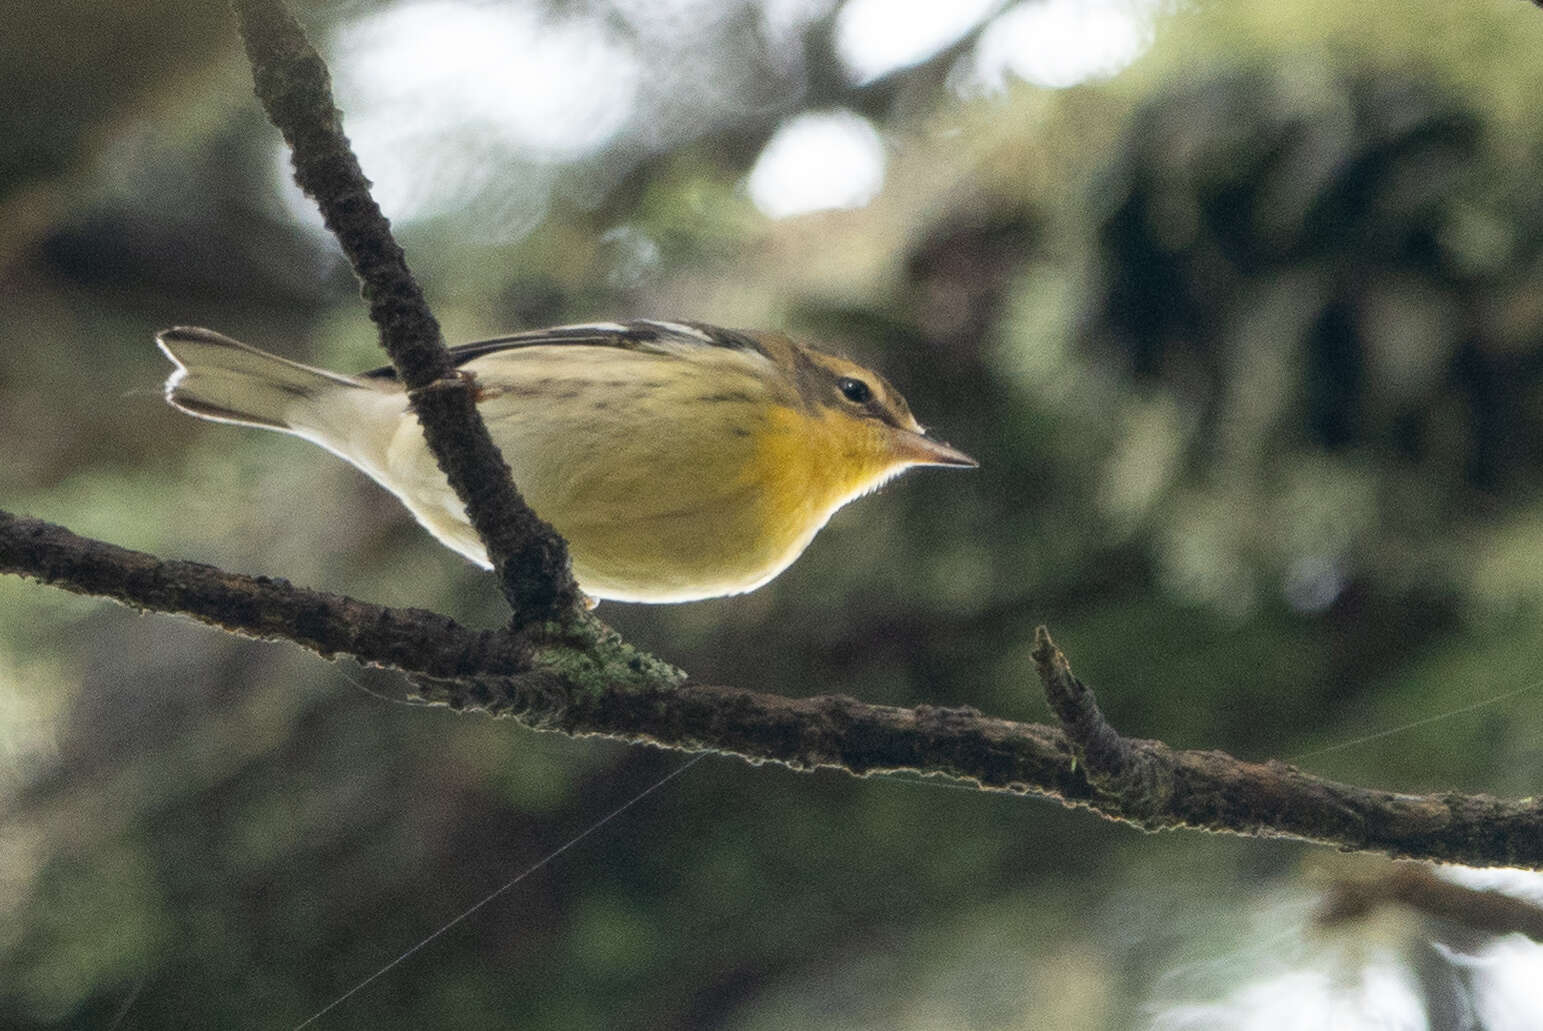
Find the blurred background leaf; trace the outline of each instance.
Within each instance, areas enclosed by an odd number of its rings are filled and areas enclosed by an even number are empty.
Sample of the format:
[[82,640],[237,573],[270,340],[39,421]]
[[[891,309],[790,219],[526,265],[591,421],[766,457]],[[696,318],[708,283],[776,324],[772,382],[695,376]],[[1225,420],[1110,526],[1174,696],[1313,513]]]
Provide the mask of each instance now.
[[[1302,755],[1313,770],[1382,787],[1535,794],[1543,760],[1537,695],[1543,587],[1543,154],[1543,16],[1522,3],[1173,5],[1117,0],[924,5],[881,0],[494,2],[402,0],[300,8],[331,64],[349,130],[452,341],[563,321],[652,316],[785,328],[882,367],[928,424],[984,462],[973,475],[914,474],[842,512],[789,573],[751,596],[663,609],[606,605],[607,620],[702,679],[794,694],[839,690],[873,702],[967,704],[1014,719],[1045,719],[1028,671],[1031,626],[1047,621],[1122,731],[1259,758]],[[706,759],[317,1022],[324,1027],[730,1028],[1539,1027],[1534,945],[1454,935],[1408,915],[1318,931],[1315,884],[1344,861],[1288,843],[1137,834],[1054,806],[899,780],[806,776]],[[295,1025],[683,761],[405,704],[395,678],[6,580],[0,589],[0,1025],[278,1027]],[[155,329],[201,323],[305,360],[349,370],[381,362],[345,265],[288,178],[221,5],[57,0],[9,12],[0,112],[0,498],[5,506],[124,544],[487,623],[500,619],[498,593],[355,472],[298,441],[193,422],[163,406]],[[1349,747],[1321,750],[1498,696],[1502,701]]]

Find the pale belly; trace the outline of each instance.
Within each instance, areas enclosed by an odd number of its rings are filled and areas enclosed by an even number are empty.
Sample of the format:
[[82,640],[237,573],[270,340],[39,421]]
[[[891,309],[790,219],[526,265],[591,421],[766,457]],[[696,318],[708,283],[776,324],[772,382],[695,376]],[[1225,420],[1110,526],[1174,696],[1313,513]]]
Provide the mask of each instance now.
[[[776,483],[755,475],[756,456],[748,438],[715,439],[710,449],[682,439],[680,427],[628,427],[626,433],[606,435],[603,427],[539,424],[508,416],[489,419],[490,430],[510,465],[514,481],[533,510],[556,528],[569,544],[574,575],[581,589],[592,598],[644,602],[680,602],[749,591],[769,581],[797,558],[834,509],[787,495],[798,490],[785,474]],[[488,566],[485,549],[465,518],[463,509],[429,455],[415,421],[406,420],[389,448],[382,481],[440,541],[477,563]]]

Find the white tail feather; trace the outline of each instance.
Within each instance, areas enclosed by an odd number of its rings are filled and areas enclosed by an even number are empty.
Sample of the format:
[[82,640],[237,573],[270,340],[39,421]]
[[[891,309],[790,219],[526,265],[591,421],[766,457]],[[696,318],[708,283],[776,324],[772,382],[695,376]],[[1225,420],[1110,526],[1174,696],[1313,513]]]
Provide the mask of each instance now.
[[387,452],[407,410],[404,396],[396,381],[349,377],[281,358],[206,329],[179,326],[157,335],[159,346],[177,367],[164,386],[168,403],[188,414],[215,421],[266,428],[294,434],[329,449],[395,490],[384,475]]
[[367,382],[307,366],[262,351],[206,329],[179,326],[157,335],[158,346],[178,366],[165,383],[165,397],[170,404],[192,415],[217,421],[292,431],[315,430],[314,419],[304,418],[341,392],[363,390],[378,393]]

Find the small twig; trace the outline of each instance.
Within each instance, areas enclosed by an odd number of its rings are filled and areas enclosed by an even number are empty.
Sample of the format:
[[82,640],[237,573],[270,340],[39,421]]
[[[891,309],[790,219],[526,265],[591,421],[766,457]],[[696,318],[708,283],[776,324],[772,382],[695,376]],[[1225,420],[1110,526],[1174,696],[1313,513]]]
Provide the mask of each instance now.
[[1092,692],[1072,672],[1064,655],[1055,645],[1046,627],[1038,626],[1035,632],[1035,644],[1032,654],[1046,697],[1087,771],[1090,781],[1098,790],[1118,800],[1129,814],[1155,817],[1161,815],[1173,790],[1172,775],[1143,744],[1125,739],[1107,722]]
[[291,149],[296,183],[314,200],[355,271],[386,350],[411,399],[428,444],[485,545],[519,625],[573,618],[579,611],[580,593],[572,578],[565,541],[524,503],[476,408],[473,385],[456,374],[436,321],[393,236],[345,135],[331,94],[329,71],[280,0],[233,0],[259,100]]
[[1041,625],[1035,629],[1035,644],[1032,654],[1048,701],[1090,772],[1100,779],[1118,780],[1126,775],[1134,761],[1133,750],[1105,719],[1091,691],[1074,676],[1064,655],[1053,642],[1046,627]]

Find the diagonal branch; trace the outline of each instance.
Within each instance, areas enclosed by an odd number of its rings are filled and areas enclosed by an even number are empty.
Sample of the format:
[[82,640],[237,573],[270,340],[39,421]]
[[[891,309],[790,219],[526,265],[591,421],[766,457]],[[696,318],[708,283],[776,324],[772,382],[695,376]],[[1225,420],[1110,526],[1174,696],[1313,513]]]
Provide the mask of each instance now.
[[509,631],[472,631],[432,612],[392,609],[191,563],[169,561],[74,535],[61,527],[0,512],[0,570],[85,594],[112,598],[140,609],[177,613],[247,635],[292,641],[325,656],[348,654],[364,662],[409,672],[429,700],[510,716],[534,728],[723,754],[805,770],[826,766],[859,775],[901,771],[954,777],[987,789],[1046,797],[1148,830],[1182,828],[1299,840],[1408,858],[1543,869],[1543,802],[1454,793],[1404,794],[1335,783],[1279,762],[1252,763],[1219,752],[1175,750],[1160,742],[1122,738],[1104,721],[1088,688],[1079,683],[1043,628],[1037,634],[1036,662],[1066,729],[990,718],[972,709],[880,707],[842,696],[791,698],[684,681],[681,674],[608,638],[582,648],[560,642],[529,645]]
[[520,626],[574,615],[580,594],[570,572],[565,541],[525,504],[476,409],[474,384],[454,368],[439,327],[376,202],[341,125],[325,65],[280,0],[233,0],[259,100],[291,149],[295,180],[316,203],[357,275],[383,345],[406,387],[430,448],[487,549]]

